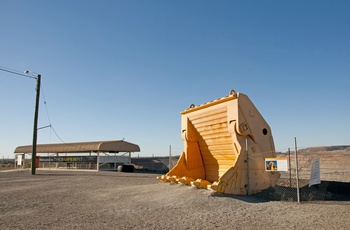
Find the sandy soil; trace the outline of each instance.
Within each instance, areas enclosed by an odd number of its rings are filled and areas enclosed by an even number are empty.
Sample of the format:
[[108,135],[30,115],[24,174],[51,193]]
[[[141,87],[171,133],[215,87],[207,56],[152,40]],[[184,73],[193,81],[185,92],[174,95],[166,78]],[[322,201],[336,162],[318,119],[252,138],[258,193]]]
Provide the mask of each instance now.
[[159,182],[155,179],[157,175],[153,174],[106,172],[50,171],[37,170],[37,175],[31,175],[29,170],[23,171],[0,172],[0,229],[143,229],[276,229],[349,229],[350,223],[350,201],[329,201],[307,202],[299,204],[292,202],[270,201],[258,196],[230,196],[218,195],[208,190],[198,189],[192,187]]

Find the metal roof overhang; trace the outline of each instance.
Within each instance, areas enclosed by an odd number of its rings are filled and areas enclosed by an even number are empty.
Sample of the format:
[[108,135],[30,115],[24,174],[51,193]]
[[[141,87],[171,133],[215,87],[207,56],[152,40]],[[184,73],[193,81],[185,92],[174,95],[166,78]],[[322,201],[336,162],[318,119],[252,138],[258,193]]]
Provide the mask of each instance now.
[[[47,144],[38,144],[36,148],[36,153],[69,153],[102,152],[140,152],[140,149],[138,145],[121,140],[115,140],[111,141],[105,141],[83,142],[69,143]],[[15,149],[14,153],[32,153],[32,144],[27,146],[19,146]]]

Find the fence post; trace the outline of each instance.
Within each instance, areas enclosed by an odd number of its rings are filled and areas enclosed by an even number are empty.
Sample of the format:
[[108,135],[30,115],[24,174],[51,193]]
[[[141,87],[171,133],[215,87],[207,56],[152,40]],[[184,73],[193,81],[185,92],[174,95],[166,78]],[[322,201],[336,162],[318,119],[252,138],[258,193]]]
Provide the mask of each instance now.
[[290,185],[290,189],[292,186],[292,173],[291,169],[292,171],[291,164],[291,159],[290,148],[288,148],[289,162],[289,175],[290,173],[289,177]]
[[169,145],[169,165],[168,163],[169,172],[173,167],[172,160],[172,156],[171,145]]
[[299,183],[299,179],[298,164],[297,148],[297,144],[296,137],[294,137],[294,142],[295,152],[295,156],[296,172],[296,178],[297,194],[297,200],[299,204],[300,202],[300,198]]

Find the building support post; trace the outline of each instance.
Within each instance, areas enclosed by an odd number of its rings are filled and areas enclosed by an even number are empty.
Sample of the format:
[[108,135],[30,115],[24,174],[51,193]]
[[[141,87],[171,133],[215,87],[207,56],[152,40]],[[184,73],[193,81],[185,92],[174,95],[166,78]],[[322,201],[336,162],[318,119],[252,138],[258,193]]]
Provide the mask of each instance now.
[[97,163],[96,168],[98,172],[99,170],[99,152],[97,152]]

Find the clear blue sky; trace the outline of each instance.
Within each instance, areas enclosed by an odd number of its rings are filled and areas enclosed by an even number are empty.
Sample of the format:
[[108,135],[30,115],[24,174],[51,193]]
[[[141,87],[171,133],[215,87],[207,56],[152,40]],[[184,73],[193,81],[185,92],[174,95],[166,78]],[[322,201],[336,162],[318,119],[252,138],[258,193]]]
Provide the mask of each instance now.
[[[293,147],[294,137],[297,137],[299,147],[350,144],[350,107],[348,101],[350,97],[350,1],[311,1],[160,1],[123,1],[115,0],[107,1],[65,0],[61,1],[31,0],[1,0],[0,17],[0,66],[19,71],[32,70],[42,75],[42,93],[39,118],[39,128],[51,124],[62,139],[66,142],[124,139],[141,147],[140,156],[167,155],[171,144],[173,154],[181,154],[183,147],[181,136],[180,112],[192,104],[201,104],[227,95],[231,89],[248,95],[269,124],[273,133],[276,150],[283,151]],[[31,145],[32,139],[35,93],[35,80],[0,71],[0,157],[11,157],[15,148],[20,145]],[[53,131],[49,128],[39,130],[38,143],[61,143]]]

